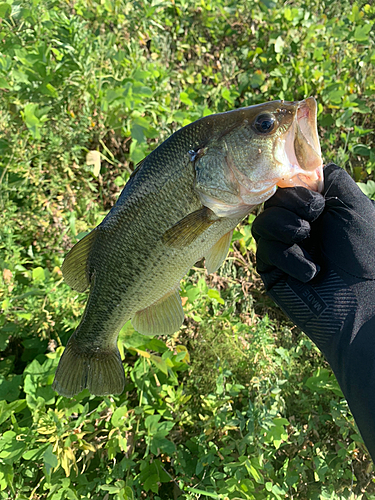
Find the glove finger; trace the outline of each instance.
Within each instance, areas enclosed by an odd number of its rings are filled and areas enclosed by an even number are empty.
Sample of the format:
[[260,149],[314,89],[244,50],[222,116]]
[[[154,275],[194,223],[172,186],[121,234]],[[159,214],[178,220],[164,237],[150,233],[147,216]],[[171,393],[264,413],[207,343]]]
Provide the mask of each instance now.
[[309,222],[312,222],[318,218],[324,210],[325,204],[324,197],[320,194],[302,187],[294,187],[292,188],[279,188],[276,192],[264,205],[265,210],[271,207],[281,207],[297,214],[300,218]]
[[330,260],[333,265],[338,267],[343,271],[354,276],[375,280],[375,255],[374,251],[375,231],[375,209],[372,202],[359,188],[347,172],[333,164],[324,168],[325,176],[325,193],[327,210],[324,216],[324,223],[321,227],[319,233],[320,246],[322,254]]
[[364,213],[372,207],[372,203],[369,199],[360,189],[348,173],[343,169],[334,164],[329,164],[324,169],[324,184],[323,195],[329,207],[338,207],[352,209],[358,213]]
[[319,272],[320,268],[312,259],[308,252],[296,244],[289,246],[279,241],[272,241],[264,239],[260,239],[257,252],[257,269],[259,274],[271,272],[269,271],[275,267],[304,283],[310,281]]
[[294,243],[298,243],[307,238],[310,234],[310,225],[307,221],[302,219],[295,213],[283,208],[273,207],[269,207],[254,220],[252,227],[252,234],[257,242],[261,237],[270,240],[277,240],[290,245]]

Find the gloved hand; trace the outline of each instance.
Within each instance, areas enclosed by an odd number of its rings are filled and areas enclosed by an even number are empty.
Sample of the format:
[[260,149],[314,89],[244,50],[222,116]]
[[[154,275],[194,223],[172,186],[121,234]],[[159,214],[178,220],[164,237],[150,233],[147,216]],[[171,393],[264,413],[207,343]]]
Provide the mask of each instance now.
[[258,244],[257,257],[257,269],[263,279],[267,292],[297,326],[305,332],[324,354],[333,369],[373,460],[375,462],[375,207],[345,171],[333,164],[324,168],[325,186],[322,195],[299,187],[281,189],[266,203],[264,212],[257,217],[253,224],[253,234]]

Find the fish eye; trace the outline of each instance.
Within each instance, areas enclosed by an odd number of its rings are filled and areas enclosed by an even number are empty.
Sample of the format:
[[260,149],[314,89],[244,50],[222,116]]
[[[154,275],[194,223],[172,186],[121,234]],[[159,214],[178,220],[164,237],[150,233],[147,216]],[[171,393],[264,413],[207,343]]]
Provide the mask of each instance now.
[[255,129],[260,133],[264,134],[269,133],[274,129],[275,123],[276,121],[273,115],[268,113],[259,114],[255,121],[254,124]]

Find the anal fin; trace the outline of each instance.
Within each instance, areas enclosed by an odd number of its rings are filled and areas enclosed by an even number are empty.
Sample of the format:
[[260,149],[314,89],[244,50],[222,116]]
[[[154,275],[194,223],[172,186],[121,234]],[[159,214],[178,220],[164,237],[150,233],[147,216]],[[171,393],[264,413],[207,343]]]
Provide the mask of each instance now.
[[177,289],[163,297],[153,304],[146,308],[137,312],[131,320],[132,324],[136,331],[142,334],[151,336],[155,335],[172,334],[178,330],[182,324],[184,319],[184,314],[179,293]]
[[89,281],[87,265],[88,258],[94,241],[97,234],[95,230],[93,230],[76,244],[69,252],[66,256],[62,266],[62,272],[66,283],[73,289],[82,292],[86,290],[90,283]]
[[188,215],[165,232],[162,239],[167,246],[178,248],[182,248],[192,243],[207,229],[215,222],[219,219],[212,210],[204,206],[202,208]]
[[231,230],[219,239],[219,240],[207,253],[205,257],[205,264],[208,274],[214,273],[221,265],[225,259],[228,253],[233,233],[233,230]]

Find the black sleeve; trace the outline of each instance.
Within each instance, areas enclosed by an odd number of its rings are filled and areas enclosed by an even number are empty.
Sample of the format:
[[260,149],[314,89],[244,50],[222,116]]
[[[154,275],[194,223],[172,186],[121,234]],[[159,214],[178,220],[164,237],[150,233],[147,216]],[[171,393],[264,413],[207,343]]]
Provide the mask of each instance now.
[[265,204],[265,211],[254,221],[253,232],[258,244],[257,259],[257,268],[271,297],[297,325],[307,334],[323,353],[333,370],[349,405],[368,450],[375,462],[375,209],[373,203],[364,195],[346,172],[335,165],[329,165],[324,169],[325,187],[322,195],[308,191],[303,188],[289,188],[280,190]]

